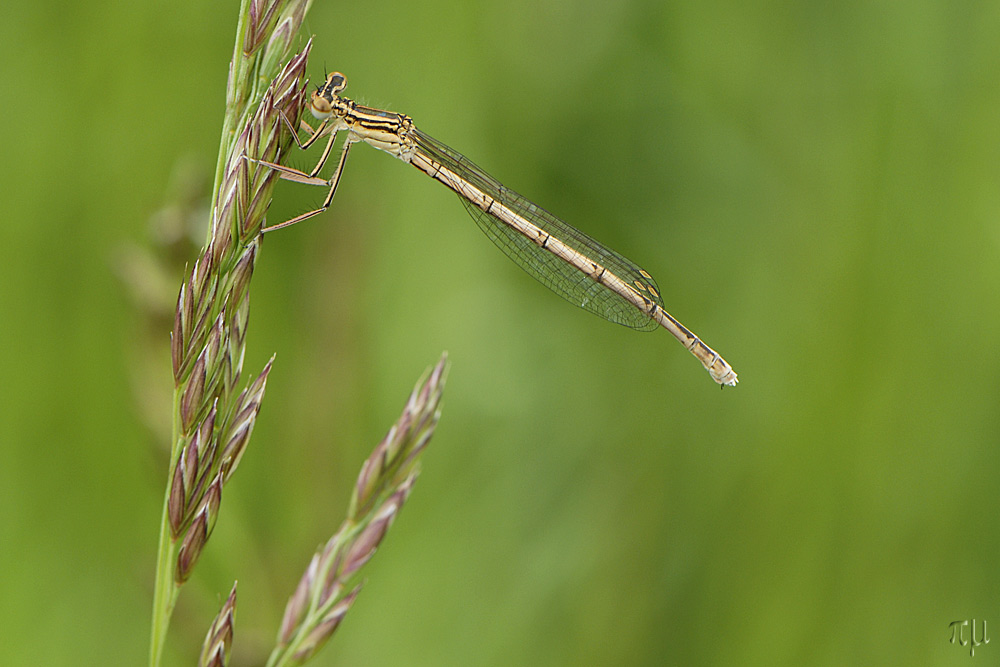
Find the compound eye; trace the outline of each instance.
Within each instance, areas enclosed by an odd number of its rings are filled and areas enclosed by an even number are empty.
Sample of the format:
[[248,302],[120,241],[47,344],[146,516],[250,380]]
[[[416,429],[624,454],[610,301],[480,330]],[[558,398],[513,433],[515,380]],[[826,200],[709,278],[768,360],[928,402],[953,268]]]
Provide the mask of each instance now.
[[310,109],[314,117],[318,119],[324,120],[328,118],[332,115],[333,109],[330,101],[317,92],[312,97]]
[[326,92],[333,94],[338,94],[346,88],[347,84],[346,76],[338,72],[329,74],[325,86]]

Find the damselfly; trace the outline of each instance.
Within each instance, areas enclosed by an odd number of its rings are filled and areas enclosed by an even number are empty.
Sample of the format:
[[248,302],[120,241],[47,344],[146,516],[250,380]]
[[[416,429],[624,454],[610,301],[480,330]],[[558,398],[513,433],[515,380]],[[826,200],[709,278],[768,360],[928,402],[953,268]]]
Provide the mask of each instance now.
[[[311,134],[303,143],[294,127],[285,119],[299,147],[305,150],[324,134],[330,137],[317,165],[308,173],[279,164],[259,162],[280,172],[282,179],[330,188],[321,207],[262,230],[268,232],[287,227],[321,213],[331,205],[351,146],[361,141],[409,163],[456,192],[479,227],[513,261],[547,287],[574,304],[611,321],[639,330],[654,330],[658,324],[668,331],[703,364],[717,384],[735,386],[739,380],[729,363],[663,309],[661,294],[651,275],[620,254],[584,234],[498,182],[459,153],[419,130],[407,115],[365,106],[340,95],[347,83],[345,75],[333,72],[311,97],[310,112],[322,122],[315,130],[303,120],[300,127]],[[336,170],[328,180],[317,177],[331,154],[338,132],[347,131]]]

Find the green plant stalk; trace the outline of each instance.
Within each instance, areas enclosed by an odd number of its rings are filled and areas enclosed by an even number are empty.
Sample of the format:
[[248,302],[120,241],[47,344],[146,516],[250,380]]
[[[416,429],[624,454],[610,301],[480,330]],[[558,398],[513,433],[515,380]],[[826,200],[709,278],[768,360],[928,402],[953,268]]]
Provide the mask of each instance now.
[[223,487],[236,468],[248,442],[263,395],[271,362],[243,392],[236,395],[242,367],[249,304],[248,287],[260,244],[260,233],[277,175],[270,170],[261,170],[244,158],[280,161],[293,141],[283,126],[282,115],[295,120],[301,112],[304,74],[309,45],[289,61],[292,45],[311,0],[242,0],[227,92],[227,104],[213,196],[212,220],[206,245],[180,290],[171,341],[174,382],[170,462],[160,526],[150,640],[149,665],[159,666],[170,620],[181,586],[190,574],[216,523]]
[[398,420],[364,463],[355,485],[348,512],[338,531],[316,552],[287,605],[275,647],[267,661],[267,667],[293,667],[306,663],[330,639],[353,604],[360,590],[360,572],[374,555],[409,495],[419,472],[420,457],[432,437],[440,415],[440,403],[447,373],[447,356],[443,355],[435,367],[418,382]]
[[[168,515],[168,505],[171,492],[171,484],[166,484],[161,518],[155,582],[154,601],[151,629],[149,663],[151,667],[159,665],[166,636],[173,610],[179,595],[180,585],[176,583],[172,571],[176,558],[177,542],[172,539]],[[172,431],[173,437],[171,473],[172,474],[178,448],[180,427],[179,422],[179,390],[175,388],[172,408],[173,422]]]
[[228,155],[228,150],[232,142],[236,124],[240,115],[236,113],[236,99],[235,82],[243,80],[241,74],[237,72],[236,68],[242,69],[243,60],[240,56],[243,48],[246,21],[248,13],[249,0],[242,0],[239,15],[234,49],[232,57],[228,83],[226,111],[223,121],[223,125],[212,191],[214,193],[218,193]]

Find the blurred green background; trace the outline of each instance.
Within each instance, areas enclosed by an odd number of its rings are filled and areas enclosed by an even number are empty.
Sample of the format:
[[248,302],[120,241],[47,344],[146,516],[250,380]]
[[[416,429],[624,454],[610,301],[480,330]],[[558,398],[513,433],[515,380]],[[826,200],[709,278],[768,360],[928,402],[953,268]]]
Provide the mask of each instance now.
[[[521,272],[483,237],[454,196],[415,170],[366,147],[356,147],[330,213],[266,239],[255,276],[246,368],[252,373],[277,354],[258,426],[239,473],[227,489],[220,523],[174,615],[166,664],[192,664],[207,626],[235,578],[239,593],[234,664],[259,664],[271,645],[287,598],[315,547],[337,529],[360,463],[397,416],[417,376],[447,348],[452,362],[442,420],[409,503],[368,570],[368,585],[317,665],[727,665],[960,664],[969,650],[948,642],[952,620],[1000,621],[998,489],[1000,406],[1000,4],[965,2],[509,2],[316,2],[305,29],[316,38],[309,72],[344,71],[350,98],[410,114],[422,129],[466,154],[508,185],[632,258],[656,275],[668,309],[724,355],[741,375],[738,389],[722,391],[667,333],[638,334],[573,308]],[[168,328],[135,304],[144,252],[162,245],[162,208],[198,192],[198,172],[214,168],[238,2],[64,3],[7,4],[0,28],[4,224],[0,249],[0,625],[1,664],[140,664],[145,660],[157,529],[166,468],[157,429],[169,409]],[[283,183],[268,218],[274,223],[318,205],[320,189]],[[182,274],[177,262],[160,283],[145,284],[145,305],[174,298]],[[1000,648],[994,642],[975,654],[992,665]]]

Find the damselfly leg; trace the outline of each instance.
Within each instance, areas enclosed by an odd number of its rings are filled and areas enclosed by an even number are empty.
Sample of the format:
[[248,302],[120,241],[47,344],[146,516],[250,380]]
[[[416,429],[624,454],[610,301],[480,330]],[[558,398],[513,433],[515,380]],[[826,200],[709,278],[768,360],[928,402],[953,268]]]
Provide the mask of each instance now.
[[290,167],[261,160],[251,160],[277,171],[282,179],[304,184],[324,186],[330,188],[320,207],[302,214],[278,224],[263,228],[261,232],[265,233],[288,227],[315,216],[327,210],[333,201],[352,142],[345,140],[337,167],[329,180],[316,177],[328,160],[333,148],[338,133],[337,129],[329,129],[329,124],[325,120],[315,131],[303,120],[302,127],[311,133],[306,141],[302,142],[286,117],[282,113],[282,118],[294,137],[299,148],[304,150],[309,148],[324,132],[328,132],[330,137],[316,166],[309,173]]

